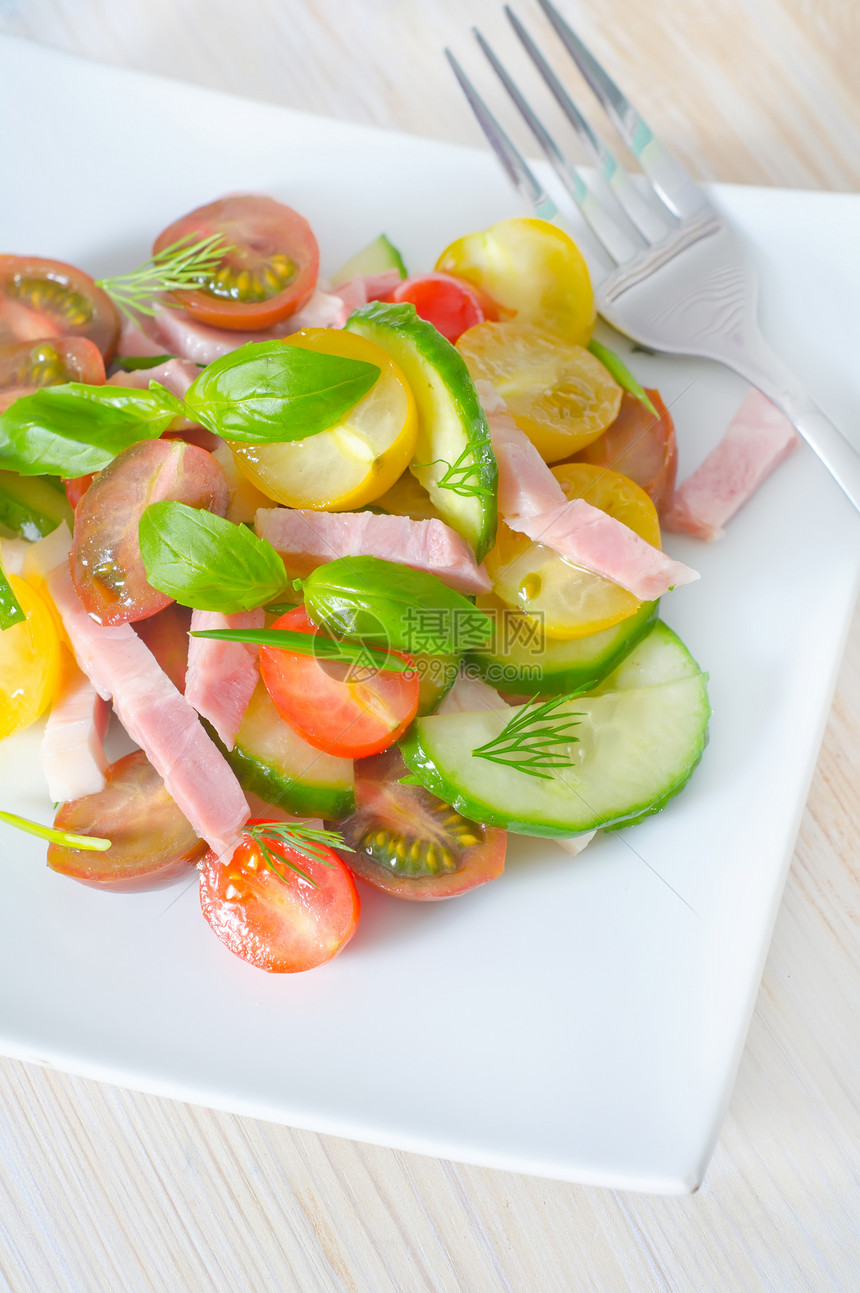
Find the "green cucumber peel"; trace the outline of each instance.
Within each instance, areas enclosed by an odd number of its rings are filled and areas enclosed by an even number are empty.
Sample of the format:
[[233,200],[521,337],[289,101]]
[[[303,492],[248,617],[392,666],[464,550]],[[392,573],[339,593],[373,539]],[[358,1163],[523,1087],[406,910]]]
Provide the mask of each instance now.
[[2,566],[0,566],[0,631],[4,631],[18,623],[25,621],[26,616],[17,599]]

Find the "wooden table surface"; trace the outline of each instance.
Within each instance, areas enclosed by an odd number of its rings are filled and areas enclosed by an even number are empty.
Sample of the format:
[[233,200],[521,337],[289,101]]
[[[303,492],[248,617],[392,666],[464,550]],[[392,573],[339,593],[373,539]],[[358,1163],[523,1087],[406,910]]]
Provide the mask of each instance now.
[[[859,917],[860,626],[855,620],[730,1112],[703,1188],[693,1197],[664,1199],[571,1186],[375,1148],[149,1097],[11,1061],[0,1062],[0,1285],[16,1290],[230,1290],[600,1290],[851,1290],[860,1286],[858,923]],[[468,28],[476,23],[508,45],[498,2],[489,0],[108,0],[0,0],[0,29],[87,56],[313,111],[444,138],[481,142],[452,86],[440,49],[469,50]],[[591,7],[569,0],[563,6],[662,136],[702,178],[855,192],[860,184],[860,102],[856,70],[860,8],[846,0],[605,0]]]

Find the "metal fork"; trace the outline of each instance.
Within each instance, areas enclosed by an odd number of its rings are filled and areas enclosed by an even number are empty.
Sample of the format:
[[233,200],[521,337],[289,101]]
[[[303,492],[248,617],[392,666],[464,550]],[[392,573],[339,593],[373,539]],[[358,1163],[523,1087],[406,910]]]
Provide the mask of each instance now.
[[[474,31],[480,46],[570,196],[577,204],[612,265],[601,277],[592,267],[599,312],[612,326],[638,343],[660,351],[704,357],[721,362],[757,387],[785,412],[859,511],[860,507],[860,453],[818,407],[762,337],[756,318],[757,279],[736,237],[700,187],[653,134],[632,104],[604,71],[549,0],[537,0],[564,45],[643,171],[648,186],[643,193],[588,123],[515,14],[505,5],[505,12],[520,41],[596,165],[598,182],[592,187],[564,155],[482,35]],[[558,208],[464,73],[450,50],[444,51],[480,125],[511,181],[539,217],[562,223]]]

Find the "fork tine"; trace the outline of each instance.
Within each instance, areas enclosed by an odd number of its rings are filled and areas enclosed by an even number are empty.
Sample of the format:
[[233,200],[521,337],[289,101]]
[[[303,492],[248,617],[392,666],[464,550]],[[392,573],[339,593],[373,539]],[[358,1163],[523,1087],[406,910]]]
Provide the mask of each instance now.
[[659,142],[633,106],[561,16],[550,0],[537,0],[567,50],[629,148],[638,159],[657,194],[675,215],[683,219],[710,209],[710,204],[704,193],[674,156]]
[[472,30],[481,49],[519,111],[537,139],[540,146],[567,191],[577,204],[595,234],[611,257],[619,264],[624,264],[641,250],[641,243],[634,242],[625,231],[600,204],[586,183],[560,150],[552,137],[533,111],[488,43],[477,28]]
[[542,187],[519,151],[511,141],[467,77],[450,49],[445,48],[445,55],[455,75],[484,134],[516,189],[539,217],[549,221],[558,216],[558,208]]
[[505,5],[505,13],[521,43],[586,149],[600,170],[613,195],[629,219],[649,242],[660,241],[669,231],[669,225],[646,201],[633,183],[630,176],[579,110],[527,31],[509,6]]

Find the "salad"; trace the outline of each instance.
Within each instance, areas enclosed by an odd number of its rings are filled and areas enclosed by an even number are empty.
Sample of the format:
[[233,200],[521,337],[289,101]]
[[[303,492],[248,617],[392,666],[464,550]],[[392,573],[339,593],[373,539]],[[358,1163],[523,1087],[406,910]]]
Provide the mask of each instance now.
[[[0,813],[1,819],[47,837],[49,867],[81,882],[122,890],[167,883],[197,867],[202,915],[229,950],[269,972],[296,972],[327,962],[347,945],[360,920],[359,881],[411,901],[453,898],[502,877],[509,832],[554,839],[575,854],[599,831],[633,824],[661,809],[690,779],[708,739],[707,679],[677,636],[657,618],[660,598],[698,576],[661,550],[660,518],[673,496],[676,456],[673,422],[657,391],[644,391],[619,358],[593,338],[595,303],[584,259],[565,232],[538,219],[510,219],[445,248],[432,272],[411,275],[384,234],[321,284],[316,237],[300,214],[269,198],[244,195],[208,203],[160,233],[149,261],[125,276],[100,282],[60,262],[10,255],[0,259],[0,740],[47,715],[42,753],[49,797],[58,803],[52,828]],[[103,750],[108,706],[138,749],[109,765]]]

